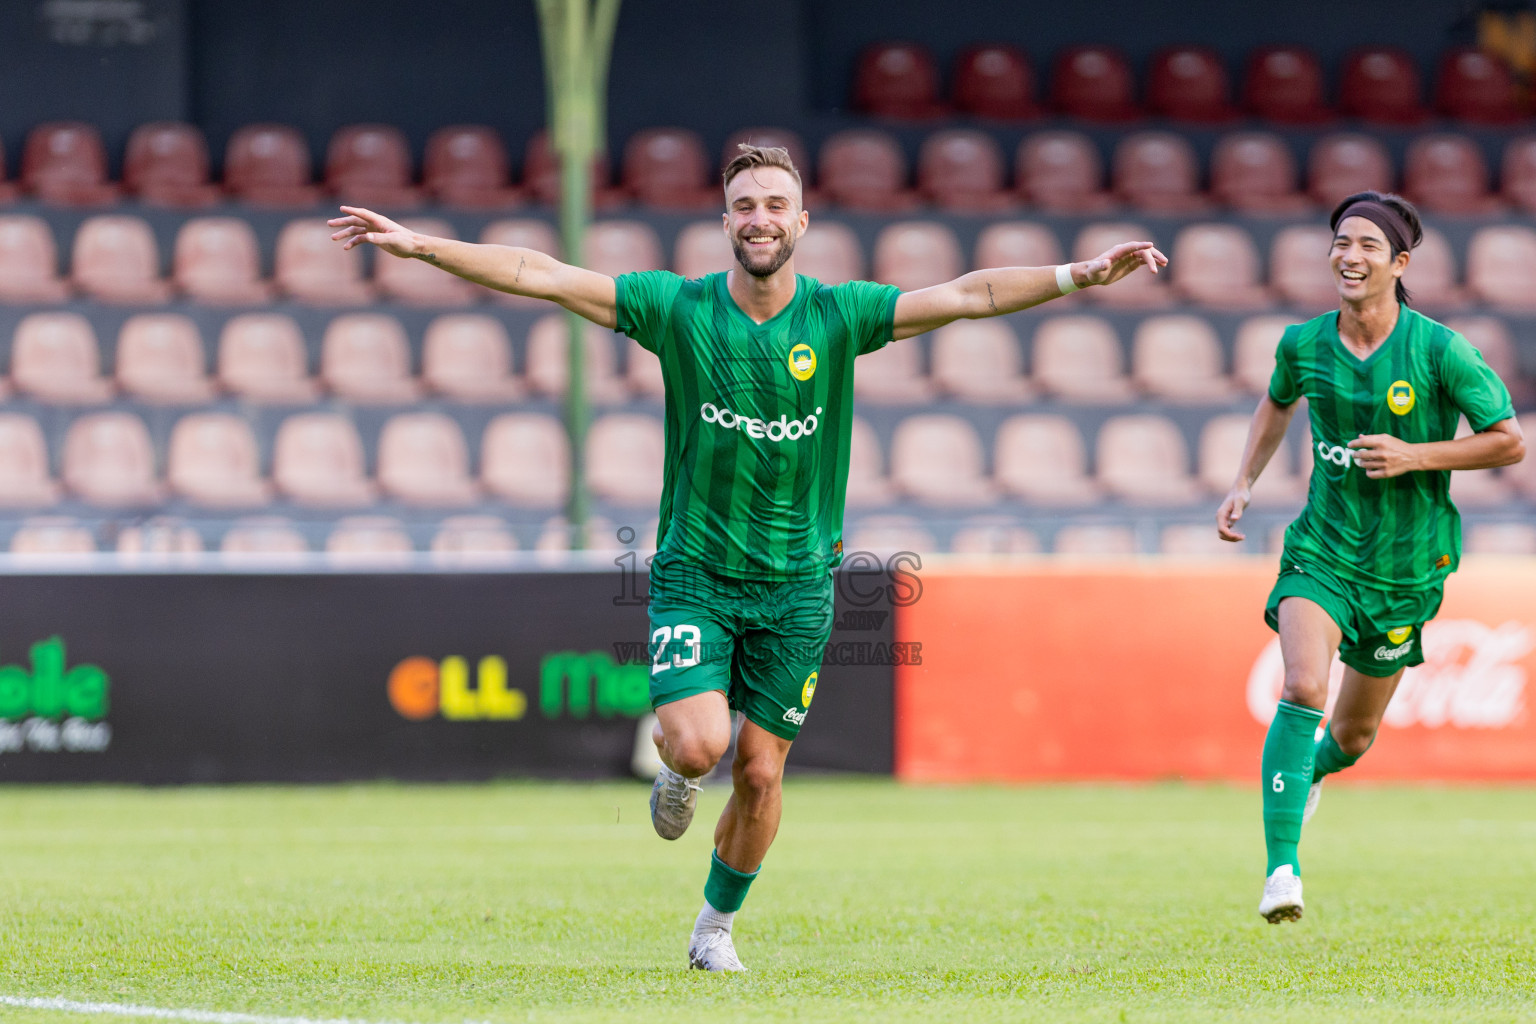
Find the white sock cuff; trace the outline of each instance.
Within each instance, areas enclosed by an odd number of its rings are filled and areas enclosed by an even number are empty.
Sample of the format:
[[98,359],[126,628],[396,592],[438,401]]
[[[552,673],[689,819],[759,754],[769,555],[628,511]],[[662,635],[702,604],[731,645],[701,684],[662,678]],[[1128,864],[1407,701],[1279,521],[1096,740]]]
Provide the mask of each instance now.
[[695,933],[713,929],[722,929],[728,933],[731,929],[736,912],[722,912],[717,910],[706,900],[696,922],[694,929]]

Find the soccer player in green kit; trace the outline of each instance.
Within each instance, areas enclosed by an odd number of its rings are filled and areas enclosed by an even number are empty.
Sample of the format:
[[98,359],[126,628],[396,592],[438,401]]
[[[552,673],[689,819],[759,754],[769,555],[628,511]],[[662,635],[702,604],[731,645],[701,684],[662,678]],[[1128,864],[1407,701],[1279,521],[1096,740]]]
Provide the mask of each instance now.
[[348,207],[330,223],[347,248],[368,241],[397,256],[417,258],[491,288],[552,300],[594,322],[624,332],[660,358],[665,382],[665,464],[658,544],[650,575],[651,698],[659,720],[654,736],[663,765],[650,797],[653,825],[668,840],[681,836],[693,817],[699,782],[725,754],[732,737],[732,710],[743,714],[732,771],[733,791],[717,824],[704,904],[688,944],[689,966],[712,971],[742,971],[731,937],[732,922],[779,827],[783,765],[812,702],[833,617],[832,569],[842,558],[841,534],[851,424],[854,359],[893,341],[930,331],[958,319],[997,316],[1026,308],[1082,287],[1111,284],[1145,264],[1153,273],[1168,260],[1148,242],[1124,242],[1095,259],[1057,267],[982,269],[941,285],[903,294],[893,286],[857,281],[831,287],[793,272],[794,245],[809,227],[799,175],[784,149],[745,146],[724,170],[724,229],[738,261],[735,269],[690,280],[661,270],[609,277],[565,264],[537,251],[419,236],[368,210]]
[[[1523,459],[1524,445],[1507,389],[1465,337],[1411,309],[1401,278],[1423,233],[1414,207],[1396,195],[1365,191],[1342,200],[1329,218],[1334,237],[1329,258],[1340,298],[1340,309],[1287,329],[1280,340],[1268,395],[1259,402],[1235,482],[1217,514],[1219,536],[1240,542],[1239,520],[1250,499],[1250,488],[1281,443],[1299,398],[1307,398],[1315,458],[1306,507],[1286,532],[1279,577],[1267,602],[1266,620],[1279,634],[1284,665],[1283,692],[1262,752],[1261,777],[1268,867],[1259,913],[1272,923],[1299,919],[1304,908],[1297,851],[1303,823],[1315,812],[1323,778],[1355,763],[1369,748],[1405,668],[1422,663],[1421,630],[1441,606],[1444,579],[1458,567],[1461,550],[1460,517],[1449,496],[1450,471],[1508,466]],[[1319,740],[1315,737],[1324,712],[1335,651],[1346,667],[1332,717]],[[1475,434],[1455,440],[1459,418],[1464,414]]]

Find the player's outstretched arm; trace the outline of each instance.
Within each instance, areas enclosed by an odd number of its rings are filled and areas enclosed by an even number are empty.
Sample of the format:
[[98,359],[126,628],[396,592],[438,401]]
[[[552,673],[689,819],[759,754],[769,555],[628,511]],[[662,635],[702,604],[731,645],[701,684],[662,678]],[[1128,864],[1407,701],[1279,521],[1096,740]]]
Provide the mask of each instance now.
[[1392,478],[1409,472],[1488,469],[1514,464],[1523,460],[1525,453],[1523,433],[1517,420],[1511,418],[1496,422],[1483,431],[1449,441],[1410,443],[1388,434],[1363,435],[1347,443],[1354,452],[1354,462],[1372,479]]
[[342,206],[344,216],[327,221],[330,227],[339,229],[331,236],[348,250],[367,241],[392,256],[418,259],[478,284],[509,293],[550,300],[608,329],[617,325],[615,280],[605,275],[563,263],[546,254],[527,248],[472,243],[414,233],[388,218],[364,208]]
[[1256,409],[1235,480],[1217,513],[1218,536],[1225,541],[1240,542],[1246,538],[1237,525],[1251,499],[1251,489],[1283,440],[1295,411],[1295,405],[1281,405],[1265,394]]
[[896,302],[893,336],[898,340],[930,331],[961,318],[972,319],[1001,315],[1022,310],[1083,287],[1112,285],[1144,265],[1154,274],[1169,261],[1151,242],[1138,241],[1119,244],[1096,258],[1067,265],[1073,287],[1063,289],[1056,267],[998,268],[975,271],[947,283],[902,294]]

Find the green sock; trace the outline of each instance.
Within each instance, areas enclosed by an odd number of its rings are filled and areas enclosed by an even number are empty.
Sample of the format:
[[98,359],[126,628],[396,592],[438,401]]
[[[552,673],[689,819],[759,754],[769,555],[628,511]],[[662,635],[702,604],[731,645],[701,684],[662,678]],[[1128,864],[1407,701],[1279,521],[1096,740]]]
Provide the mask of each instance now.
[[1297,852],[1300,838],[1303,812],[1312,779],[1316,728],[1322,717],[1322,711],[1281,700],[1268,732],[1261,759],[1263,815],[1268,862],[1266,876],[1285,863],[1300,874]]
[[1315,763],[1312,780],[1315,784],[1327,775],[1338,772],[1356,763],[1361,755],[1351,756],[1342,750],[1333,736],[1330,727],[1324,729],[1324,735],[1316,744],[1314,753]]
[[710,906],[721,913],[734,913],[740,908],[752,883],[760,872],[761,867],[750,873],[740,872],[730,867],[719,857],[718,853],[712,852],[711,866],[704,890],[705,897]]

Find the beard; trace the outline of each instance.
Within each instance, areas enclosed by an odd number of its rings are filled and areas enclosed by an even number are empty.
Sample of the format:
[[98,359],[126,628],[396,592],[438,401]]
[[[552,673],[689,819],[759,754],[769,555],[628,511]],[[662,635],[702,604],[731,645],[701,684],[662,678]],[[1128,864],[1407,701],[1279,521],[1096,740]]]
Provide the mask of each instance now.
[[751,275],[758,278],[765,278],[771,276],[784,266],[793,254],[796,240],[791,236],[787,235],[780,239],[779,245],[767,253],[754,253],[749,250],[746,243],[739,236],[733,236],[731,240],[737,262]]

